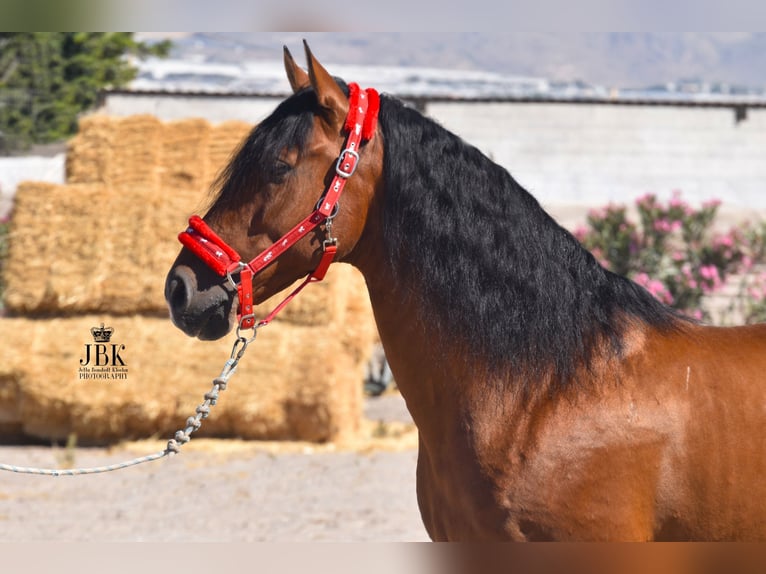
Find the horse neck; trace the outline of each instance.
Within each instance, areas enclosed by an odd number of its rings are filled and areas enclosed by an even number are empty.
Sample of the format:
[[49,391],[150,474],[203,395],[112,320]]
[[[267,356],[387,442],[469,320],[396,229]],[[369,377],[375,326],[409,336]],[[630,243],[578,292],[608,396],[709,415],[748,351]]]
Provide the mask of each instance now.
[[[507,385],[494,385],[483,377],[480,368],[472,361],[469,353],[458,344],[444,337],[418,300],[417,287],[407,282],[391,281],[395,275],[381,249],[382,237],[367,237],[366,247],[377,246],[366,250],[365,257],[353,262],[365,278],[379,334],[398,387],[424,439],[441,440],[456,429],[455,421],[470,417],[473,405],[487,401],[487,394],[480,395],[479,391],[488,387],[508,389]],[[506,414],[516,406],[514,394],[503,393],[497,397],[497,403]],[[481,381],[472,380],[482,377]]]

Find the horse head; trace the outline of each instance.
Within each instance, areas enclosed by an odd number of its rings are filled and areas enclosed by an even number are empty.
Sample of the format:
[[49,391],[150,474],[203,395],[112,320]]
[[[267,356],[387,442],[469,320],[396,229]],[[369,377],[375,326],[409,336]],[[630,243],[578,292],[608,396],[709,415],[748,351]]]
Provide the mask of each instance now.
[[[352,262],[357,254],[380,173],[382,147],[373,139],[374,127],[367,136],[368,144],[360,140],[350,154],[344,147],[350,140],[350,100],[359,90],[331,77],[305,45],[309,71],[301,70],[285,47],[284,60],[287,76],[294,93],[250,133],[217,180],[218,194],[204,218],[194,218],[189,229],[180,236],[184,246],[166,277],[165,294],[173,323],[189,335],[208,340],[219,339],[243,322],[237,315],[247,315],[237,297],[238,289],[250,293],[249,283],[252,279],[252,304],[258,304],[310,273],[323,261],[328,242],[333,244],[334,260]],[[321,206],[342,179],[343,199],[324,213]],[[244,262],[254,263],[260,257],[260,261],[249,270]]]

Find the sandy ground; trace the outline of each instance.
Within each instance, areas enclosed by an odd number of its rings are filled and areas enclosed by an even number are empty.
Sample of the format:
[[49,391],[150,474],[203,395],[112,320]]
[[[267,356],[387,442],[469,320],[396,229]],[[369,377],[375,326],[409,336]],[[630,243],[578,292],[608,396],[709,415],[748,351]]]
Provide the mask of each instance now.
[[[178,456],[106,474],[69,477],[51,477],[0,473],[0,541],[100,541],[212,541],[221,542],[244,541],[427,541],[418,510],[415,491],[416,432],[400,396],[395,393],[366,401],[367,435],[356,444],[321,446],[291,443],[262,443],[193,439]],[[61,447],[0,446],[0,462],[22,466],[60,467],[69,455],[76,466],[100,466],[163,449],[160,442],[143,441],[110,448],[78,448],[71,452]]]

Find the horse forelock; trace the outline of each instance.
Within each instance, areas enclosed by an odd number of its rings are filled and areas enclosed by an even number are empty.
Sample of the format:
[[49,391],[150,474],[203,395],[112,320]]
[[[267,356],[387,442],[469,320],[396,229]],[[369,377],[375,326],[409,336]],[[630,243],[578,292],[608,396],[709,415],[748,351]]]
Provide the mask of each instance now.
[[384,243],[394,281],[415,284],[423,305],[441,335],[463,341],[466,351],[482,357],[488,371],[501,377],[510,371],[523,372],[530,388],[544,378],[558,388],[566,387],[595,359],[622,354],[625,326],[636,320],[665,329],[677,324],[677,315],[635,284],[602,268],[568,231],[559,226],[505,169],[435,122],[389,97],[381,98],[380,122],[384,143]]

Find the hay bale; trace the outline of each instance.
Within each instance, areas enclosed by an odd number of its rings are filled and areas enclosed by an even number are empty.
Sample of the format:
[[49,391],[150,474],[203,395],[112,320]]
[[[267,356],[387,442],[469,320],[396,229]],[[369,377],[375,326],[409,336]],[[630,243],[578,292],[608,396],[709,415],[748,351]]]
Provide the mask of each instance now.
[[205,187],[209,188],[216,179],[220,172],[229,162],[243,141],[254,127],[250,123],[233,120],[214,125],[211,129],[206,155],[207,159],[207,169],[205,177]]
[[121,118],[100,115],[86,116],[80,121],[78,134],[69,143],[66,166],[67,182],[76,183],[102,184],[114,188],[137,188],[141,187],[156,189],[160,187],[160,161],[162,150],[161,136],[164,126],[160,120],[150,115],[138,115]]
[[108,178],[106,182],[109,186],[119,189],[134,189],[145,188],[158,191],[160,184],[160,167],[162,148],[162,139],[163,123],[157,118],[150,115],[136,115],[114,120],[114,130],[112,154],[108,166]]
[[66,183],[98,183],[113,187],[144,187],[174,189],[179,188],[201,190],[209,188],[253,126],[246,122],[231,120],[212,126],[204,119],[194,118],[165,123],[150,115],[139,115],[122,118],[94,114],[80,119],[78,134],[69,141],[66,162]]
[[68,141],[65,168],[67,183],[81,183],[108,184],[108,167],[112,161],[115,132],[114,127],[114,118],[97,114],[84,117],[79,120],[77,135]]
[[165,189],[182,189],[201,190],[206,187],[206,178],[208,170],[208,154],[211,126],[205,119],[185,119],[164,124],[161,128],[161,153],[159,167],[159,185]]
[[24,315],[85,313],[107,311],[123,313],[164,313],[166,309],[163,295],[164,277],[179,249],[176,236],[186,223],[189,206],[193,207],[200,194],[187,190],[175,190],[162,193],[143,188],[129,191],[95,185],[60,185],[25,181],[18,187],[5,271],[7,307],[11,312]]
[[[186,223],[192,208],[201,201],[203,194],[192,190],[176,189],[160,193],[144,188],[128,191],[94,185],[62,185],[26,181],[18,188],[5,271],[6,288],[5,305],[13,314],[30,316],[106,312],[125,314],[133,313],[166,314],[167,309],[164,297],[164,278],[181,247],[176,238]],[[300,325],[342,324],[349,302],[359,297],[368,306],[366,288],[360,274],[350,267],[334,265],[323,282],[309,286],[283,312],[276,320]],[[264,316],[285,296],[287,290],[255,309],[258,316]]]
[[7,367],[0,367],[0,436],[14,438],[23,431],[19,415],[20,394],[19,393],[18,382],[21,378],[22,374],[9,368]]
[[[74,431],[82,443],[100,443],[132,438],[169,435],[184,425],[228,357],[232,339],[213,343],[187,338],[165,318],[90,316],[36,320],[20,318],[0,318],[0,422],[20,428],[28,435],[61,441]],[[357,358],[365,355],[374,338],[374,327],[349,339],[339,339],[324,328],[282,324],[269,326],[252,345],[219,402],[203,426],[199,436],[305,440],[320,442],[347,438],[358,431],[361,417],[361,390],[364,364]],[[90,329],[103,323],[115,329],[109,344],[124,345],[119,354],[127,369],[126,379],[93,380],[80,378],[80,362],[87,357],[86,345],[94,344]],[[333,358],[317,369],[317,357]]]

